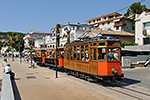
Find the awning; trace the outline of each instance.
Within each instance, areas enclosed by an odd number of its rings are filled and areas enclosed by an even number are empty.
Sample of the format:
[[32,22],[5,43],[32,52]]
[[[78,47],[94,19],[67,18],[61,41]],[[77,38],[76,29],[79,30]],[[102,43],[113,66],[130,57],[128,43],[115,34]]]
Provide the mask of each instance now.
[[100,24],[96,24],[94,26],[96,27]]

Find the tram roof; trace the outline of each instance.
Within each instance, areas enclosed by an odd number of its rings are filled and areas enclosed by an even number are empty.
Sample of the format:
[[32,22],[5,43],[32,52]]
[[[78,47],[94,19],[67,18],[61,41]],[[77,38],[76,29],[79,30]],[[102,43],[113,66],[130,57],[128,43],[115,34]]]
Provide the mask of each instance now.
[[[75,40],[75,41],[73,41],[71,43],[67,43],[66,45],[79,44],[79,43],[89,43],[89,42],[95,42],[95,41],[121,41],[119,39],[112,39],[112,37],[105,37],[105,36],[92,37],[92,38],[88,36],[87,37],[81,37],[81,38],[79,38],[80,40]],[[84,39],[86,39],[85,41]],[[83,39],[83,40],[82,39]],[[81,40],[82,40],[82,41]]]

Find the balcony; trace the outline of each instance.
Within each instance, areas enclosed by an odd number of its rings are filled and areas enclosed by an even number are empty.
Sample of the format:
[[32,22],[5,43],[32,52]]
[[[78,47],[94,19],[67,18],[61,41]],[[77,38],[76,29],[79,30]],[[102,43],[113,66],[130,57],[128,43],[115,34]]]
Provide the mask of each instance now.
[[150,36],[150,29],[147,29],[143,30],[143,35],[146,36]]
[[126,26],[126,23],[125,23],[121,21],[117,21],[119,22],[115,22],[114,27],[119,26]]

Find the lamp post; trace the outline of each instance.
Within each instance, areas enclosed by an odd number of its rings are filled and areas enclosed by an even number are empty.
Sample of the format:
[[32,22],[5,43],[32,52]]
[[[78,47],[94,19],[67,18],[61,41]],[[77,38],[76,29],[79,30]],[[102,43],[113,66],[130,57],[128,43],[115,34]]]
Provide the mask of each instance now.
[[58,44],[57,41],[58,43],[57,38],[58,38],[57,33],[59,33],[59,30],[57,25],[56,30],[56,78],[58,78],[57,75],[57,50]]
[[19,46],[19,53],[20,63],[22,63],[21,57],[22,58],[21,54],[20,47],[22,47],[22,44],[21,46],[19,42],[18,48]]

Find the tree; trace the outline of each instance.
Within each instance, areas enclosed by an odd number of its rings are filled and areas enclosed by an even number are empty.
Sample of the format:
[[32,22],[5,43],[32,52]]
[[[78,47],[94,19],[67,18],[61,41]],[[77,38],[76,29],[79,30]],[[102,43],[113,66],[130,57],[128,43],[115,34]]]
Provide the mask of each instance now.
[[67,43],[70,43],[70,30],[66,29],[67,37]]
[[4,52],[8,52],[12,50],[11,49],[9,46],[8,49]]
[[123,15],[127,17],[130,16],[131,16],[131,17],[133,20],[133,28],[132,26],[133,30],[132,33],[135,29],[135,23],[134,18],[135,20],[135,14],[140,14],[144,11],[147,11],[146,5],[141,5],[141,3],[139,2],[135,3],[137,2],[134,3],[128,8],[126,13]]
[[129,17],[127,16],[133,15],[133,19],[135,14],[140,14],[144,11],[147,11],[146,5],[141,5],[141,3],[139,2],[135,3],[137,2],[133,3],[130,7],[129,9],[128,7],[126,14],[125,12],[124,16]]
[[[51,28],[51,30],[54,34],[56,31],[56,33],[60,33],[61,24],[60,26],[60,24],[56,24],[56,27]],[[57,44],[58,48],[59,47],[60,41],[60,34],[57,34],[57,40],[56,38]]]
[[16,46],[18,45],[19,41],[20,41],[18,36],[16,32],[12,32],[7,35],[8,36],[8,40],[7,41],[12,48],[13,48],[12,51],[12,61],[14,61],[14,59],[13,52],[15,51],[13,51]]

